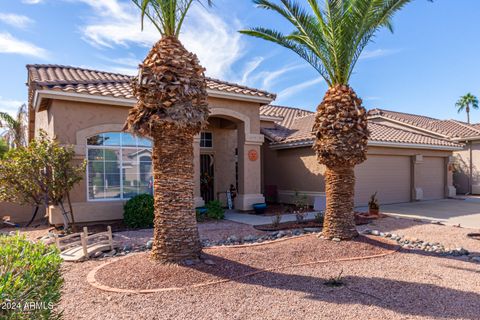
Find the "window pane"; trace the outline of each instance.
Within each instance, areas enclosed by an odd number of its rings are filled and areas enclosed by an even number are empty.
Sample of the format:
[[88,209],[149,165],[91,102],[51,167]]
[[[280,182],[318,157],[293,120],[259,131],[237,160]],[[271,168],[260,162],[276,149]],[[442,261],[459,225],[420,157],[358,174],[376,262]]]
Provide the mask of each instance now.
[[200,143],[200,147],[207,148],[211,148],[213,145],[212,140],[213,142],[213,136],[211,132],[201,132]]
[[88,169],[89,175],[94,176],[103,175],[104,173],[104,162],[102,161],[89,161],[88,164]]
[[105,174],[120,174],[120,161],[114,161],[116,162],[110,161],[105,161],[104,166],[105,169],[104,170]]
[[120,187],[120,174],[106,173],[105,176],[105,187]]
[[123,133],[121,134],[122,138],[122,146],[127,147],[135,147],[137,146],[137,142],[135,137],[131,134],[127,133]]
[[104,150],[102,149],[88,149],[88,160],[104,160]]
[[139,178],[138,174],[126,174],[124,175],[123,186],[123,197],[126,198],[130,198],[138,194],[138,190]]
[[105,198],[113,199],[117,198],[121,198],[120,187],[121,186],[113,186],[109,187],[105,187]]
[[102,189],[103,189],[104,185],[104,174],[100,173],[93,173],[89,172],[89,176],[88,177],[89,179],[88,184],[89,182],[89,187],[96,187]]
[[138,141],[138,145],[140,149],[140,147],[144,147],[151,148],[152,146],[152,141],[150,139],[146,138],[140,138],[139,136]]
[[94,187],[89,187],[89,199],[95,200],[100,199],[105,199],[105,191],[103,187],[99,187],[93,186]]
[[112,132],[108,133],[105,133],[103,134],[104,138],[104,145],[107,146],[120,146],[120,133]]
[[106,161],[119,161],[120,149],[105,149],[104,152],[105,152],[104,156]]

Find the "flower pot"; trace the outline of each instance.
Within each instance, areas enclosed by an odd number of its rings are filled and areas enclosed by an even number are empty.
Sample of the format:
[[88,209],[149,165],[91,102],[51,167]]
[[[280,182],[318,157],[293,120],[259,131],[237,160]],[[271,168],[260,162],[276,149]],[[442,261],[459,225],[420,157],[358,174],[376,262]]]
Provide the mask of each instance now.
[[369,208],[369,212],[368,210],[369,215],[379,215],[379,209],[377,209]]
[[267,206],[265,203],[257,203],[252,205],[254,210],[255,214],[261,214],[265,213]]

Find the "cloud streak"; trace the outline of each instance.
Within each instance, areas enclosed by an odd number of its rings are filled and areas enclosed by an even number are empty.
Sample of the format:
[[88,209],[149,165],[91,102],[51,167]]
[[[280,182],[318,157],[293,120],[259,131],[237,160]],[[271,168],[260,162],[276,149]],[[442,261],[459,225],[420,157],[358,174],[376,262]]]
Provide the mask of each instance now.
[[0,11],[0,21],[13,27],[19,28],[22,29],[26,29],[34,23],[34,20],[33,20],[26,16],[9,13],[1,13]]
[[13,116],[14,115],[16,115],[18,109],[24,102],[18,100],[3,98],[5,97],[0,96],[0,112],[6,112]]
[[26,56],[30,56],[44,59],[48,58],[48,52],[44,49],[37,46],[29,42],[18,39],[13,36],[7,32],[0,32],[0,53],[13,54],[18,54]]
[[279,92],[277,96],[277,101],[279,101],[283,99],[285,99],[305,89],[320,83],[324,80],[319,77],[298,84],[293,86],[291,86]]
[[45,0],[22,0],[22,3],[27,4],[33,5],[35,4],[39,4],[43,2]]

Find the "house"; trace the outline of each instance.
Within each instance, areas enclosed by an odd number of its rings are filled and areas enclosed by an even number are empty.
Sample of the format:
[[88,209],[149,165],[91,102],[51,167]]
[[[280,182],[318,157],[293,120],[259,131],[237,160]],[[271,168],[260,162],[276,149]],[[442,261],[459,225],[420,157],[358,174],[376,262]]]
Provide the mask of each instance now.
[[[272,93],[219,80],[207,78],[210,113],[208,126],[194,141],[195,199],[197,207],[217,198],[226,203],[226,191],[233,186],[238,192],[234,200],[236,209],[249,210],[253,204],[267,200],[290,202],[295,191],[307,194],[312,202],[315,196],[324,194],[323,166],[318,164],[311,146],[313,139],[311,132],[315,114],[306,110],[270,105],[276,96]],[[60,65],[28,65],[29,115],[29,138],[35,138],[41,129],[65,144],[74,145],[77,161],[88,160],[86,177],[71,193],[76,218],[79,222],[122,219],[124,202],[134,195],[151,191],[151,141],[147,138],[138,138],[122,131],[128,111],[135,103],[130,86],[131,77],[119,74]],[[378,111],[371,112],[370,123],[371,137],[368,150],[368,160],[356,168],[357,181],[355,202],[358,206],[366,204],[370,195],[378,191],[381,203],[391,203],[443,198],[456,195],[452,179],[453,155],[464,152],[463,141],[431,132],[383,115]],[[58,208],[50,207],[46,210],[51,224],[63,223]]]

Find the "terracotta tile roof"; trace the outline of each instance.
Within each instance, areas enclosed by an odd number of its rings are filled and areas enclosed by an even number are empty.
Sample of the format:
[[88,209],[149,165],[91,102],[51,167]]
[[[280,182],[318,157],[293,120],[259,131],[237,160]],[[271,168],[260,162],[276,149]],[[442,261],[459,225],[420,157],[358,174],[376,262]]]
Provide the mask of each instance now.
[[[29,82],[34,84],[40,89],[45,89],[94,95],[107,96],[130,99],[134,98],[131,91],[130,82],[132,78],[131,76],[76,67],[57,65],[26,65],[29,72]],[[211,78],[207,78],[207,83],[208,89],[221,92],[232,93],[256,97],[262,97],[271,99],[275,99],[275,95],[268,92]]]
[[309,111],[298,108],[282,106],[274,105],[265,105],[260,107],[260,115],[269,116],[280,117],[284,119],[276,124],[287,128],[291,126],[295,118],[305,116],[314,113],[311,111]]
[[[369,129],[371,133],[370,141],[397,143],[414,144],[449,147],[460,147],[461,145],[447,140],[431,136],[397,128],[369,121]],[[270,139],[274,141],[273,145],[292,144],[307,145],[313,142],[314,137],[311,132],[315,118],[315,114],[311,114],[301,117],[297,117],[288,129],[284,128],[279,130],[273,129],[263,129],[264,134],[268,135]]]
[[398,121],[411,126],[434,133],[447,138],[463,138],[475,136],[480,136],[480,128],[468,124],[457,120],[441,120],[429,117],[381,109],[373,109],[368,112],[370,117],[378,117],[378,116],[393,120]]

